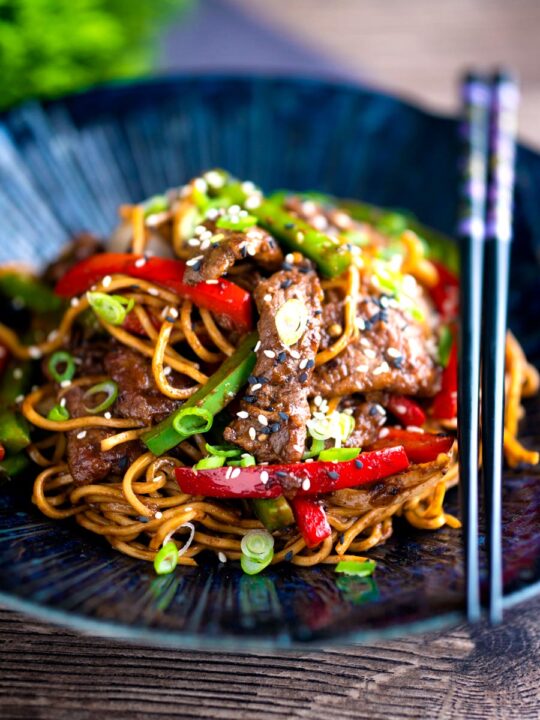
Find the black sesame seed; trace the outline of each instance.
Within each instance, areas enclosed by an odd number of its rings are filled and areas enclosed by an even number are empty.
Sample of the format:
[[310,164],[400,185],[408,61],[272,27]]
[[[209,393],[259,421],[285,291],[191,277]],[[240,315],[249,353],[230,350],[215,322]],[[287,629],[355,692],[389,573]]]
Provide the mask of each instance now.
[[252,385],[253,384],[255,384],[259,382],[256,376],[250,375],[248,378],[248,383]]
[[355,467],[359,469],[362,469],[363,467],[363,463],[358,459],[356,459],[355,462]]
[[269,379],[264,376],[259,376],[257,379],[260,384],[267,384],[271,381]]
[[337,480],[339,477],[339,473],[334,471],[327,471],[327,474],[329,478],[333,480]]
[[270,413],[274,412],[275,408],[272,406],[267,406],[266,411]]
[[280,411],[279,413],[278,411],[278,416],[285,422],[289,420],[289,416],[287,413]]
[[306,274],[310,272],[311,270],[312,269],[308,266],[304,266],[301,266],[298,268],[301,273]]
[[284,471],[276,471],[276,476],[283,478],[288,477],[288,473]]
[[286,271],[288,271],[292,270],[294,266],[290,263],[286,262],[283,262],[281,266],[282,269]]
[[312,359],[311,359],[307,361],[306,365],[306,369],[310,369],[314,367],[315,365],[315,361]]
[[344,543],[345,539],[345,537],[343,533],[342,534],[341,533],[339,537],[339,541],[342,545]]
[[262,434],[267,435],[271,434],[272,430],[267,426],[260,428],[259,432]]
[[174,323],[176,319],[169,315],[168,314],[165,318],[166,321],[170,323]]
[[400,358],[393,358],[390,360],[390,364],[396,369],[402,369],[403,363],[403,357],[398,357]]
[[375,324],[382,320],[381,316],[382,314],[382,312],[377,312],[370,317],[369,322],[373,324]]
[[254,396],[250,395],[247,395],[242,398],[245,402],[250,404],[254,403],[256,399]]
[[241,257],[244,259],[247,257],[248,253],[247,245],[243,245],[241,248],[240,253],[241,253]]
[[283,363],[286,359],[286,353],[284,350],[277,355],[277,359],[279,363]]
[[308,374],[305,372],[304,372],[300,374],[299,378],[298,378],[301,383],[305,383],[308,379]]
[[318,309],[316,310],[315,310],[313,314],[316,316],[318,316],[322,314],[322,310]]
[[372,405],[369,410],[368,413],[370,416],[374,416],[378,414],[378,409],[377,405]]
[[288,551],[290,552],[287,552],[284,559],[285,559],[285,561],[289,562],[292,560],[293,556],[293,552],[292,551]]
[[294,223],[290,222],[289,222],[284,225],[284,229],[285,229],[289,230],[294,229],[295,225]]
[[275,433],[279,431],[281,427],[281,424],[278,422],[274,422],[276,423],[272,423],[269,427],[272,433]]
[[292,283],[292,280],[289,278],[282,282],[280,286],[282,289],[286,289],[289,288]]
[[381,322],[388,322],[388,313],[386,309],[384,309],[379,313]]
[[202,261],[198,261],[191,266],[192,270],[196,272],[199,271],[202,265]]

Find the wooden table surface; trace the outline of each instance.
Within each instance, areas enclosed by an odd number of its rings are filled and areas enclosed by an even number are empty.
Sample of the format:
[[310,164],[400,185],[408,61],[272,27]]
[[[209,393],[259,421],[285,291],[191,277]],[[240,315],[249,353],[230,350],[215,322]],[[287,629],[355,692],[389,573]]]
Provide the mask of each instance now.
[[509,610],[504,624],[495,628],[461,626],[450,632],[431,633],[356,647],[304,653],[214,653],[161,649],[84,636],[35,621],[7,610],[0,610],[0,717],[60,720],[191,718],[210,718],[214,720],[285,720],[289,718],[391,720],[405,717],[426,720],[538,720],[540,713],[540,599]]
[[[158,649],[81,636],[0,608],[0,718],[64,719],[77,720],[100,718],[204,718],[240,720],[251,718],[362,718],[391,720],[395,718],[532,720],[540,718],[540,598],[509,611],[502,626],[492,629],[480,626],[325,652],[229,654]],[[524,137],[540,147],[540,68],[538,45],[540,2],[533,0],[454,0],[446,4],[429,0],[278,0],[234,0],[235,4],[339,62],[353,75],[445,111],[454,108],[456,72],[469,62],[509,62],[521,72],[525,93],[521,125]]]

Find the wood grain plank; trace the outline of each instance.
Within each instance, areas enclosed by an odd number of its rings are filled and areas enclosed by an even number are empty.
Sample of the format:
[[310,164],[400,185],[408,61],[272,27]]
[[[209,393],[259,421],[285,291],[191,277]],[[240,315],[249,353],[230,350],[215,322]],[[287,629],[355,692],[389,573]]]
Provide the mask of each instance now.
[[332,718],[378,720],[419,718],[443,720],[509,718],[537,719],[540,715],[540,599],[509,610],[504,625],[492,629],[459,627],[451,633],[435,633],[366,645],[311,652],[257,652],[243,653],[183,651],[129,644],[98,637],[90,637],[36,622],[18,614],[0,608],[0,718],[30,718],[84,720],[97,717],[133,720],[171,718],[212,718],[216,720],[260,720],[262,714],[272,720],[295,718]]

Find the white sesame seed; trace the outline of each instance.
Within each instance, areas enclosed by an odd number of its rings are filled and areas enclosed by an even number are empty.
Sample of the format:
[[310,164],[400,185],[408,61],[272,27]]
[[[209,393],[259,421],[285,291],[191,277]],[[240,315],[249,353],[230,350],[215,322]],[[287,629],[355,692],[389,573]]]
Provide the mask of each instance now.
[[217,285],[219,282],[219,280],[217,279],[209,279],[205,281],[206,284],[213,285]]
[[104,413],[104,417],[107,419],[111,419],[112,417],[111,413],[108,411]]
[[301,355],[299,351],[295,350],[291,350],[290,353],[291,357],[295,359],[300,359],[301,357]]
[[24,396],[22,393],[15,398],[15,402],[18,404],[23,402],[24,398]]
[[257,191],[257,189],[255,185],[252,181],[245,181],[241,183],[241,188],[244,193],[249,194]]
[[357,366],[356,371],[359,372],[364,373],[368,372],[369,368],[369,366],[365,364],[362,364]]
[[168,311],[168,315],[176,319],[178,318],[179,314],[177,309],[173,307],[170,307]]
[[237,412],[237,417],[241,419],[246,419],[249,417],[249,413],[246,411],[241,411]]
[[87,431],[85,430],[83,430],[78,433],[77,432],[76,438],[79,439],[83,439],[86,437]]
[[258,391],[260,388],[261,390],[262,384],[260,383],[256,383],[251,386],[251,390],[254,392]]
[[379,438],[383,438],[389,435],[390,429],[385,427],[386,428],[382,428],[379,433]]
[[79,298],[75,297],[73,297],[70,302],[70,303],[72,307],[76,307],[78,306],[80,302]]
[[212,170],[205,173],[204,178],[208,184],[210,186],[214,188],[219,188],[223,186],[225,182],[225,178],[221,173]]
[[154,516],[156,520],[157,519],[161,519],[163,517],[163,513],[161,511],[157,511]]
[[51,342],[55,340],[58,336],[58,332],[57,330],[53,330],[48,334],[47,339],[50,343]]
[[269,474],[266,470],[262,471],[260,475],[260,479],[263,484],[265,484],[268,482],[269,478]]
[[232,473],[233,467],[231,466],[230,465],[227,469],[225,477],[226,479],[230,479]]
[[198,247],[200,244],[200,240],[196,238],[193,238],[189,239],[187,244],[191,247]]
[[258,340],[254,348],[254,352],[257,352],[261,346],[261,342],[262,341]]
[[202,251],[206,251],[210,246],[210,239],[206,239],[203,241],[201,241],[200,246],[200,250]]
[[150,287],[147,292],[152,296],[159,296],[159,292],[156,288]]
[[285,261],[290,264],[293,264],[294,262],[294,254],[292,253],[288,253],[285,257]]
[[60,382],[60,387],[65,388],[70,387],[71,385],[71,380],[67,379]]
[[109,287],[112,281],[112,277],[109,275],[107,275],[103,278],[102,283],[103,287],[105,288]]
[[13,377],[16,379],[21,379],[23,375],[23,372],[21,368],[18,367],[13,370]]
[[194,231],[195,235],[200,235],[205,232],[207,231],[207,230],[206,226],[202,225],[197,225],[199,226],[196,226]]
[[360,330],[365,330],[365,322],[363,318],[361,317],[357,317],[355,323],[356,323],[356,327]]
[[386,414],[386,412],[385,408],[381,405],[377,403],[374,406],[379,414],[384,415]]
[[390,367],[389,369],[388,363],[384,362],[377,367],[373,369],[373,375],[379,375],[389,371]]
[[399,350],[393,347],[389,347],[386,352],[387,352],[387,355],[393,358],[397,358],[401,357],[401,354]]
[[231,474],[231,479],[233,479],[239,476],[241,472],[241,470],[239,467],[235,467],[237,468],[234,468]]
[[146,263],[147,261],[145,257],[141,257],[136,260],[134,264],[137,268],[143,267]]
[[354,411],[354,409],[352,408],[345,408],[343,411],[344,414],[352,416]]
[[227,557],[224,552],[220,551],[218,553],[218,558],[221,563],[226,563],[227,561]]
[[164,369],[164,374],[165,376],[169,376],[172,372],[172,368],[170,366],[166,366]]
[[192,258],[186,262],[186,265],[190,267],[195,266],[199,261],[203,259],[203,255],[199,255]]
[[205,230],[204,232],[200,234],[200,238],[201,242],[204,241],[210,241],[213,237],[213,232],[209,230]]
[[262,414],[259,414],[257,419],[261,425],[266,426],[268,425],[268,421],[266,417]]
[[310,488],[311,484],[309,479],[307,478],[303,480],[302,484],[302,488],[304,491],[308,491]]
[[402,414],[406,412],[407,410],[407,408],[403,405],[396,405],[394,408],[395,412],[399,414]]
[[254,441],[256,438],[256,431],[254,427],[250,427],[248,432],[250,439]]
[[365,338],[361,338],[360,340],[360,344],[365,347],[371,347],[371,343],[369,339]]
[[249,210],[250,209],[256,209],[261,203],[261,195],[255,193],[247,198],[244,204],[245,208]]
[[376,353],[373,349],[367,348],[364,351],[365,356],[368,358],[373,359],[376,357]]
[[318,396],[315,396],[314,401],[313,400],[315,406],[318,407],[320,406],[323,401],[323,399],[320,395],[316,395]]
[[66,398],[64,397],[63,396],[60,400],[60,406],[64,408],[66,405]]
[[299,231],[296,236],[296,238],[297,242],[302,243],[304,240],[304,233],[300,231]]
[[194,179],[192,183],[192,184],[194,188],[204,193],[206,193],[208,188],[206,181],[201,177]]
[[28,351],[30,358],[34,359],[38,359],[42,357],[42,352],[38,347],[34,346],[29,346]]
[[421,427],[411,425],[406,427],[406,430],[410,432],[420,433],[424,433],[424,431]]
[[276,353],[274,351],[270,350],[264,350],[264,355],[268,358],[272,359],[276,357]]
[[305,357],[299,364],[299,369],[303,370],[304,369],[306,368],[308,361],[307,357],[306,359]]
[[272,298],[272,295],[269,293],[268,293],[264,295],[263,300],[266,302],[271,302]]

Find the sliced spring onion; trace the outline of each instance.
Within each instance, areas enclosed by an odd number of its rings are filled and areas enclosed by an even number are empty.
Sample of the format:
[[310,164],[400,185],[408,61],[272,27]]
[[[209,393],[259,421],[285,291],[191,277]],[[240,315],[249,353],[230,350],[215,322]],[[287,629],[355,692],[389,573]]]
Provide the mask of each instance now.
[[400,235],[408,229],[408,218],[400,213],[390,212],[392,213],[385,213],[376,223],[376,229],[380,232],[391,237],[393,236]]
[[242,452],[242,449],[238,447],[226,445],[211,445],[207,443],[205,446],[207,451],[212,455],[225,458],[231,458],[240,456]]
[[448,364],[450,354],[453,342],[453,335],[451,330],[448,325],[443,325],[440,329],[438,351],[438,362],[442,367],[446,367]]
[[220,456],[210,455],[199,460],[194,467],[196,469],[215,469],[221,467],[225,464],[225,458]]
[[187,407],[181,409],[174,417],[172,422],[174,430],[180,435],[189,436],[194,434],[207,432],[212,427],[213,421],[213,416],[207,409],[199,407]]
[[376,566],[376,562],[372,560],[362,561],[354,561],[341,561],[336,566],[335,571],[339,573],[344,573],[350,575],[355,575],[361,577],[365,577],[372,574]]
[[224,215],[219,218],[216,223],[216,227],[223,229],[237,230],[240,231],[250,228],[257,224],[257,218],[249,214],[244,216],[236,215]]
[[313,438],[311,444],[310,450],[304,453],[303,460],[316,457],[324,450],[325,444],[324,440],[321,440]]
[[254,456],[250,455],[246,455],[237,460],[229,460],[227,464],[231,466],[238,467],[247,467],[256,465],[256,460]]
[[273,555],[273,551],[272,554],[266,561],[262,562],[252,560],[244,554],[241,555],[241,566],[243,571],[248,575],[253,575],[257,574],[263,570],[271,563]]
[[329,415],[316,414],[316,416],[307,421],[307,427],[311,436],[317,440],[323,440],[334,439],[339,443],[348,439],[355,427],[355,421],[352,416],[345,413],[334,412]]
[[273,558],[274,539],[272,535],[265,530],[252,530],[242,537],[241,548],[242,553],[250,560],[262,563]]
[[93,386],[86,391],[83,397],[85,401],[96,395],[104,394],[106,396],[103,401],[92,407],[84,406],[85,409],[88,413],[95,414],[105,411],[114,404],[118,396],[118,384],[112,380],[107,380]]
[[176,544],[172,541],[165,544],[157,553],[154,560],[154,566],[155,572],[159,575],[170,574],[175,568],[177,566],[179,553]]
[[282,343],[286,346],[292,346],[300,339],[306,330],[309,317],[308,310],[304,302],[296,298],[291,298],[284,303],[276,312],[275,321],[277,331]]
[[120,295],[110,295],[100,292],[92,292],[88,291],[86,295],[90,305],[96,314],[103,320],[113,325],[121,325],[124,321],[127,315],[134,308],[134,300],[126,298]]
[[55,422],[67,421],[70,417],[70,412],[64,407],[58,404],[57,404],[52,407],[47,416],[48,419]]
[[[75,374],[76,368],[74,360],[71,354],[65,351],[58,351],[51,356],[48,363],[48,369],[51,375],[56,382],[61,383],[61,382],[71,380]],[[61,366],[65,366],[63,370],[59,370]]]
[[349,461],[357,458],[361,451],[361,448],[331,448],[321,451],[317,459],[322,462],[327,461],[329,462],[334,461]]
[[145,218],[151,215],[156,214],[167,211],[169,208],[169,203],[167,197],[164,195],[156,195],[151,197],[143,203],[144,213]]
[[194,235],[195,228],[202,222],[203,218],[198,208],[194,206],[188,206],[176,219],[179,237],[183,240],[190,240]]

